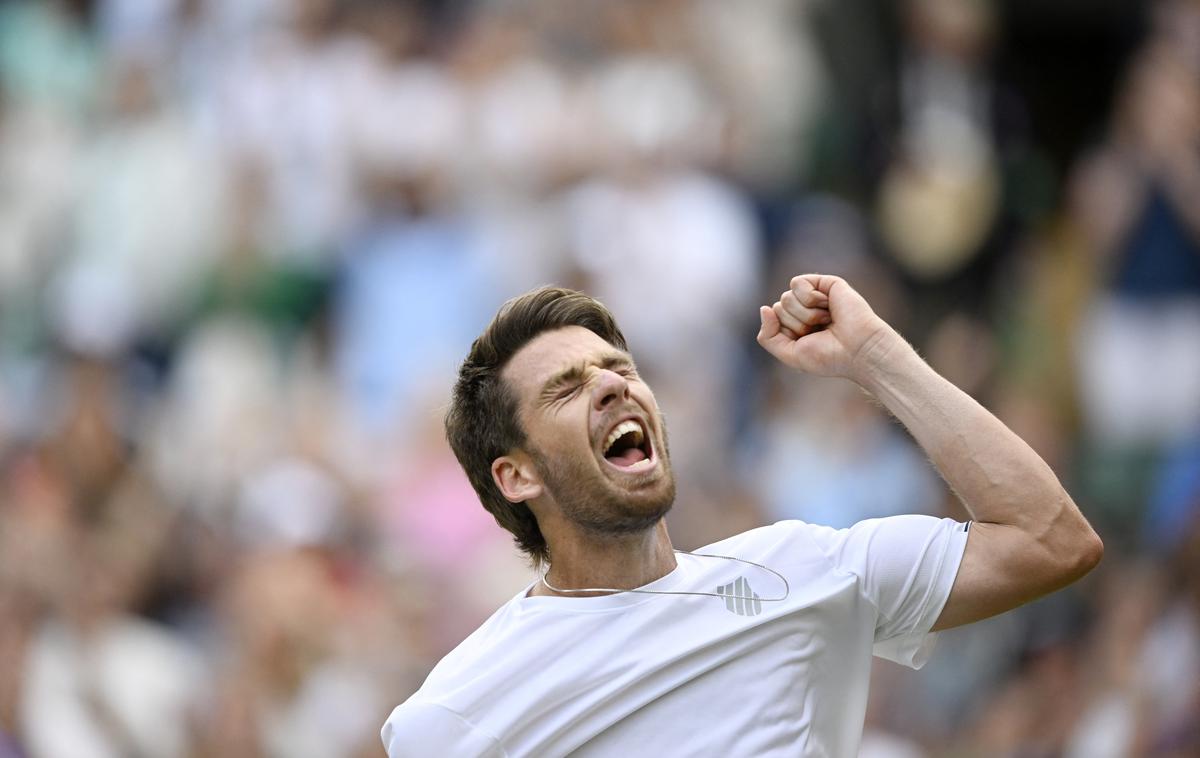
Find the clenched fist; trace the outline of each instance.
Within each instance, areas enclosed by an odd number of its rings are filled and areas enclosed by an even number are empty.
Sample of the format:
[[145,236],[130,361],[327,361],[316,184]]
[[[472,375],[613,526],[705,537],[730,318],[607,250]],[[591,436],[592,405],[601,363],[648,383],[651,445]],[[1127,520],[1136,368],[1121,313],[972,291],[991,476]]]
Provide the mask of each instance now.
[[899,345],[910,348],[892,328],[876,315],[865,300],[842,278],[830,275],[806,274],[792,278],[789,288],[773,306],[760,307],[761,326],[757,339],[760,345],[785,365],[816,375],[845,377],[863,384],[868,374],[887,353]]

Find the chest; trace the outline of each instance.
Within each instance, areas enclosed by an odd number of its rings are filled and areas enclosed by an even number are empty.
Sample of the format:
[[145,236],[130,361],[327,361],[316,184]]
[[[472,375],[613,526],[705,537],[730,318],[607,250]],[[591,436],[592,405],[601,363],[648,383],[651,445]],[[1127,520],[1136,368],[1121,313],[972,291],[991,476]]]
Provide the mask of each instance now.
[[802,744],[805,754],[840,754],[838,747],[861,732],[870,662],[873,626],[852,587],[813,600],[780,607],[745,600],[714,598],[668,599],[673,607],[639,608],[616,617],[546,631],[569,643],[541,660],[544,667],[528,681],[532,708],[506,729],[514,753],[600,755],[661,752],[672,755],[795,755]]

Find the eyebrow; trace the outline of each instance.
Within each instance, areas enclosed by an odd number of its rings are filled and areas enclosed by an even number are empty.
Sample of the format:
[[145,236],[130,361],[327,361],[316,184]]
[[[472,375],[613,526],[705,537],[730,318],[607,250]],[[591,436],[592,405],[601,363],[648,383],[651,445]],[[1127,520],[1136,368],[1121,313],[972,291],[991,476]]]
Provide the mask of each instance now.
[[583,360],[558,372],[543,384],[539,396],[539,404],[545,404],[551,394],[561,386],[581,381],[590,365],[594,365],[606,369],[623,366],[635,367],[632,356],[627,353],[614,351],[604,354],[597,359]]

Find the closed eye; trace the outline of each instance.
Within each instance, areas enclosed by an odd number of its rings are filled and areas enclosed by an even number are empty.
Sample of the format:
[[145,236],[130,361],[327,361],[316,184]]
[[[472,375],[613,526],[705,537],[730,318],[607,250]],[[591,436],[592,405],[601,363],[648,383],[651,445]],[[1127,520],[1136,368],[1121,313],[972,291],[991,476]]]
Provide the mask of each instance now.
[[556,400],[565,400],[575,395],[582,389],[583,385],[582,383],[565,388],[556,395]]
[[638,378],[636,366],[623,357],[615,357],[605,361],[602,365],[602,367],[627,378]]
[[[544,386],[539,396],[539,404],[560,403],[576,395],[591,382],[587,361],[577,365],[569,367],[550,379]],[[605,357],[596,364],[603,368],[614,372],[625,378],[640,381],[636,368],[626,354],[614,354]]]

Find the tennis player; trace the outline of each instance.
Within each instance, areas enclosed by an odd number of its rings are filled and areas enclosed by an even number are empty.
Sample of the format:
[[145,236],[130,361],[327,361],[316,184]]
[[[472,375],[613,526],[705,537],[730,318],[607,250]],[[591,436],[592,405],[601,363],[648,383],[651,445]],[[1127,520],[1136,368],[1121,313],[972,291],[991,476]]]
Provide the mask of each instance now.
[[663,521],[676,493],[662,417],[609,311],[578,291],[544,287],[509,301],[474,344],[460,371],[446,422],[448,439],[485,507],[544,572],[439,663],[418,691],[394,710],[381,731],[389,756],[855,756],[862,736],[872,654],[918,669],[928,659],[936,632],[998,614],[1077,581],[1101,560],[1102,543],[1046,464],[994,416],[931,369],[846,281],[830,275],[796,276],[776,304],[762,308],[758,343],[779,361],[797,371],[852,380],[869,392],[905,425],[964,503],[970,522],[914,515],[868,520],[844,530],[789,520],[739,534],[692,553],[674,551]]

